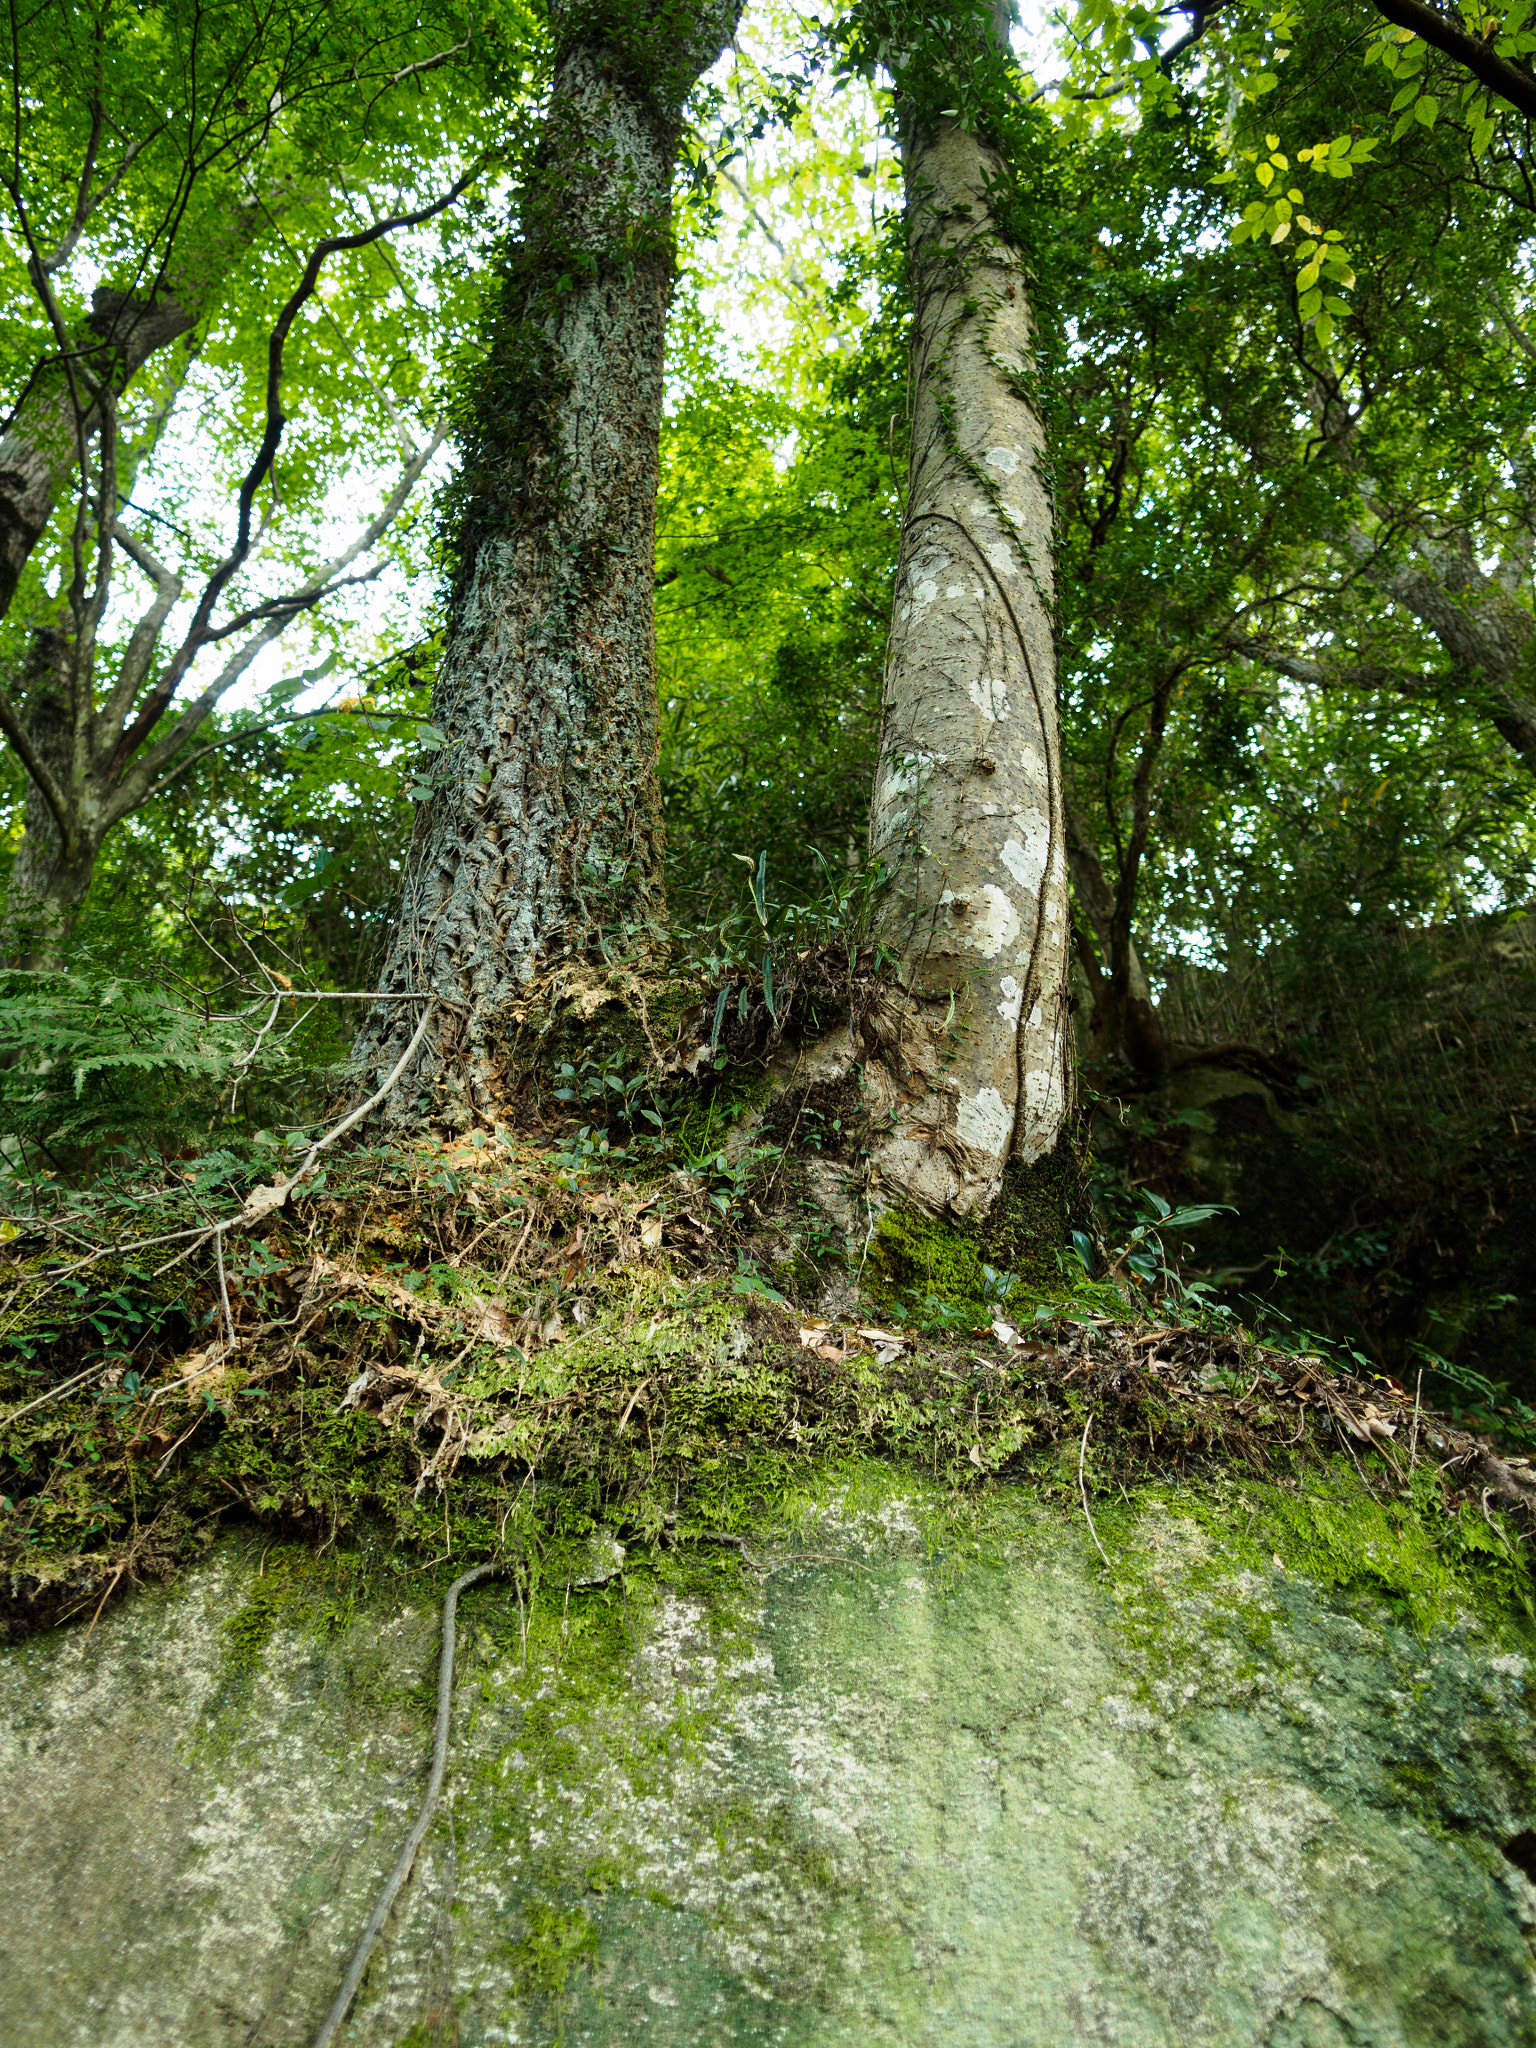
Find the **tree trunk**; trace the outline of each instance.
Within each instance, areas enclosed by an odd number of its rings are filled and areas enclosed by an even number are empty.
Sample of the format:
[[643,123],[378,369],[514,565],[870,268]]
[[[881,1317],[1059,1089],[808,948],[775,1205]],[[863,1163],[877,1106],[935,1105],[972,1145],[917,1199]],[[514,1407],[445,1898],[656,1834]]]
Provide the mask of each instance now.
[[1532,774],[1536,770],[1536,621],[1497,576],[1483,572],[1469,544],[1437,548],[1421,543],[1418,565],[1368,571],[1373,582],[1427,626],[1455,665],[1463,684],[1482,694],[1490,721]]
[[[50,808],[37,784],[29,778],[24,813],[24,830],[9,880],[0,950],[13,964],[25,967],[56,967],[62,963],[77,915],[89,888],[99,843],[77,832],[66,846]],[[70,642],[60,629],[50,626],[37,629],[31,638],[23,694],[23,709],[28,732],[41,761],[66,790],[73,782],[73,737],[69,698]]]
[[[43,534],[71,477],[78,474],[80,441],[90,442],[98,428],[98,412],[83,377],[77,376],[74,392],[62,368],[48,364],[39,371],[0,444],[0,617],[7,612],[30,554]],[[118,396],[149,356],[194,328],[202,308],[184,306],[175,298],[141,302],[121,292],[98,290],[78,358],[80,371]]]
[[[522,241],[512,248],[459,486],[458,554],[445,652],[434,691],[434,718],[448,739],[408,857],[402,907],[380,988],[431,991],[440,1004],[409,1082],[381,1112],[386,1122],[409,1127],[426,1113],[451,1129],[499,1120],[504,1096],[507,1008],[549,964],[635,954],[664,921],[654,653],[654,531],[665,324],[674,273],[670,196],[684,99],[733,31],[739,0],[690,0],[688,5],[595,24],[589,14],[558,56],[546,126],[521,206]],[[365,1066],[382,1080],[413,1028],[405,1004],[383,1005],[358,1046]]]
[[1028,394],[1033,342],[1023,257],[1000,231],[987,195],[1006,175],[994,146],[943,117],[908,140],[904,155],[915,310],[911,373],[913,425],[907,514],[900,549],[870,833],[871,850],[891,872],[881,935],[897,954],[908,999],[888,1103],[872,1070],[870,1089],[893,1122],[874,1159],[886,1193],[933,1213],[962,1214],[991,1204],[1010,1159],[1032,1161],[1054,1146],[1069,1108],[1067,998],[1068,897],[1052,628],[1053,536],[1050,502],[1039,472],[1045,434]]

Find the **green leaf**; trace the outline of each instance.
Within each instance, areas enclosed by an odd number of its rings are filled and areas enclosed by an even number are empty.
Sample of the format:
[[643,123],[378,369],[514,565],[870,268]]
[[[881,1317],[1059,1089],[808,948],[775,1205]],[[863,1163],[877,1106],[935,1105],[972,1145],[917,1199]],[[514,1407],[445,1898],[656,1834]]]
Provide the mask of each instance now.
[[1298,308],[1301,318],[1305,321],[1317,314],[1323,303],[1323,295],[1320,289],[1315,288],[1302,294],[1299,299]]
[[1424,126],[1430,128],[1434,127],[1438,112],[1439,101],[1432,95],[1427,94],[1420,97],[1415,104],[1414,109],[1415,118]]
[[1317,314],[1314,330],[1319,340],[1326,346],[1331,342],[1334,332],[1334,323],[1328,311],[1322,311]]

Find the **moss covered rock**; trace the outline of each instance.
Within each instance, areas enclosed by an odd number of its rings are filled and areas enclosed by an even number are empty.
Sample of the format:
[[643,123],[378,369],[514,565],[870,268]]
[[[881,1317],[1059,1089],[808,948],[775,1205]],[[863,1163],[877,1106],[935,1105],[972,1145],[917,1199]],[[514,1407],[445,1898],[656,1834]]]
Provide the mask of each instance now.
[[[464,1597],[449,1792],[343,2036],[358,2048],[434,2043],[989,2044],[1378,2045],[1536,2043],[1532,1630],[1502,1577],[1455,1572],[1335,1474],[1304,1490],[1237,1481],[1140,1491],[1094,1517],[1107,1569],[1084,1523],[1010,1486],[963,1498],[873,1463],[827,1471],[746,1543],[639,1552],[603,1543],[604,1566],[476,1587]],[[185,1580],[106,1613],[96,1628],[33,1636],[0,1662],[0,1801],[7,1851],[0,2036],[15,2048],[282,2048],[310,2040],[423,1789],[442,1580],[380,1554],[266,1550],[230,1539]]]

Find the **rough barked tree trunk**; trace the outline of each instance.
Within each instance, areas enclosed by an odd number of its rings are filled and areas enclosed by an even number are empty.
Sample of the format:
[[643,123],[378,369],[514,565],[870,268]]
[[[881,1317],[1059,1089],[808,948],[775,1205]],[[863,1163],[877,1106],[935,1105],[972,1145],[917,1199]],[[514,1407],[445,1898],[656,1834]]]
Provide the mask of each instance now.
[[[437,758],[437,790],[419,816],[382,992],[429,991],[440,1003],[416,1064],[381,1114],[398,1127],[430,1118],[453,1129],[502,1117],[508,1009],[546,966],[641,951],[664,917],[654,642],[654,532],[665,325],[674,272],[671,195],[684,100],[734,30],[740,0],[650,0],[567,17],[544,131],[527,184],[466,450],[448,638],[434,692],[434,717],[448,742]],[[358,1046],[367,1075],[382,1080],[414,1028],[407,1004],[382,1005]]]
[[[57,822],[37,782],[29,776],[24,814],[24,834],[16,855],[8,891],[3,941],[6,953],[17,965],[50,968],[61,963],[75,918],[87,892],[100,841],[88,833],[78,835],[66,846]],[[73,754],[70,694],[70,645],[65,633],[55,626],[43,626],[32,634],[22,695],[27,726],[36,755],[62,788],[70,786]]]
[[56,360],[40,365],[18,406],[16,416],[0,442],[0,617],[8,610],[28,558],[47,527],[62,494],[79,473],[81,448],[93,442],[100,425],[100,406],[93,400],[92,387],[103,387],[116,399],[150,356],[192,330],[203,308],[185,305],[174,296],[147,302],[102,288],[95,293],[86,333],[78,338],[72,378]]
[[1060,777],[1051,603],[1053,594],[1053,517],[1041,470],[1044,434],[1031,398],[1032,324],[1022,254],[1004,234],[992,208],[1005,166],[985,136],[939,117],[904,146],[908,231],[915,303],[912,363],[912,448],[871,816],[871,850],[892,872],[882,936],[898,956],[907,994],[891,1121],[874,1152],[885,1199],[899,1198],[934,1213],[985,1209],[1012,1158],[1030,1162],[1054,1147],[1068,1110],[1067,859]]

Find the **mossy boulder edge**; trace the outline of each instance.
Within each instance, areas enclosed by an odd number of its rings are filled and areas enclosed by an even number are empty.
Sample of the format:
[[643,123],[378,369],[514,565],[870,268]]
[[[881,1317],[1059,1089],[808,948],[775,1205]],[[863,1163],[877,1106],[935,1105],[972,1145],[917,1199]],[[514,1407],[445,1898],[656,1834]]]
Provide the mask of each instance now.
[[[601,1547],[604,1568],[549,1574],[530,1603],[519,1582],[488,1582],[464,1596],[448,1798],[371,1968],[345,2037],[358,2048],[495,2043],[1030,2044],[1496,2044],[1536,2042],[1532,1969],[1536,1630],[1488,1579],[1445,1576],[1424,1604],[1414,1540],[1339,1472],[1297,1488],[1235,1478],[1136,1488],[1094,1515],[1107,1570],[1080,1516],[1007,1484],[967,1496],[879,1460],[826,1466],[769,1522],[729,1543]],[[181,1579],[107,1611],[96,1629],[43,1632],[3,1653],[0,1770],[9,1873],[0,2033],[17,2048],[286,2048],[309,2041],[414,1810],[425,1771],[441,1583],[460,1561],[414,1573],[387,1547],[326,1553],[227,1538]]]

